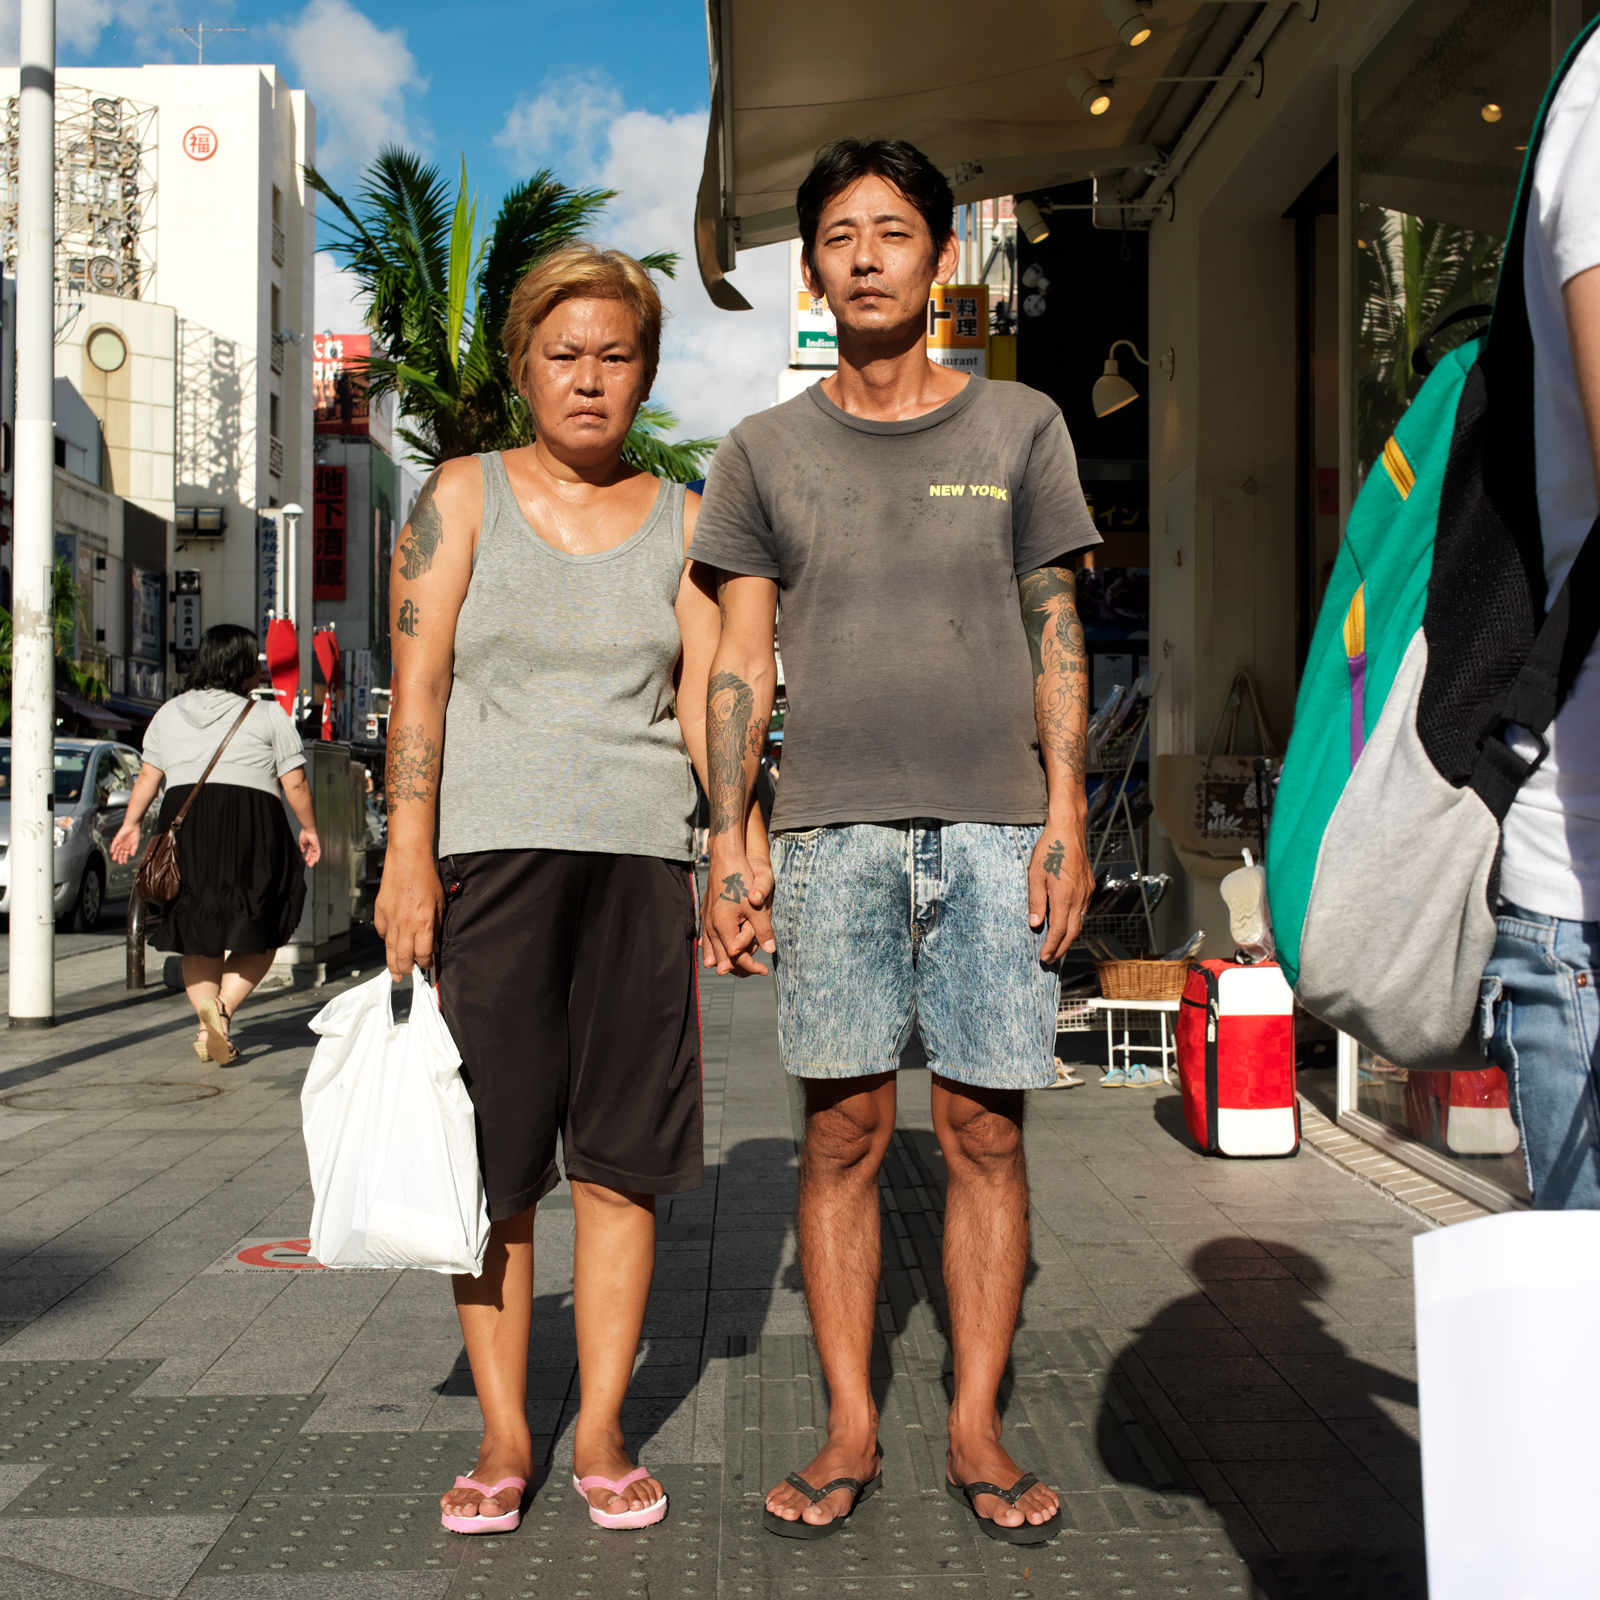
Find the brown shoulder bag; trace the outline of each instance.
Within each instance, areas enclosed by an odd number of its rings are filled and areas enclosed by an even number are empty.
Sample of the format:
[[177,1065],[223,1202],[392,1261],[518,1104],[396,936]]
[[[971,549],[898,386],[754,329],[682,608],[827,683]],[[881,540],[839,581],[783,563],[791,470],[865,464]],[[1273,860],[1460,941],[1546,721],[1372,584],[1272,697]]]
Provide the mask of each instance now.
[[177,899],[182,889],[177,847],[178,833],[187,814],[228,744],[250,714],[255,702],[247,698],[247,704],[227,733],[181,808],[169,826],[155,835],[137,875],[136,888],[139,895],[148,902],[159,905],[169,904]]

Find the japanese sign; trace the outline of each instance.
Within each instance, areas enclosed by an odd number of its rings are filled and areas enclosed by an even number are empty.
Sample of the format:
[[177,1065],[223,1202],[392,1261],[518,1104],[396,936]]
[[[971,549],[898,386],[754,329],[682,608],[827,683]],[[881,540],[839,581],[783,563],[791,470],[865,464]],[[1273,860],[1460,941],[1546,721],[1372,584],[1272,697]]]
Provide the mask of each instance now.
[[262,514],[258,519],[258,638],[265,640],[270,617],[279,610],[278,583],[278,569],[280,554],[280,524],[277,510]]
[[201,597],[201,573],[192,569],[175,572],[173,640],[179,666],[186,671],[192,663],[192,656],[199,646],[202,630]]
[[205,161],[211,159],[217,151],[218,141],[215,133],[209,126],[197,125],[185,131],[182,142],[183,149],[190,158],[199,161]]
[[370,426],[367,384],[364,368],[370,353],[370,334],[322,334],[313,336],[313,383],[314,432],[321,434],[367,435]]
[[319,464],[315,467],[314,486],[313,552],[313,600],[343,601],[346,597],[346,467],[338,465]]
[[978,376],[987,376],[987,351],[989,324],[988,285],[933,285],[928,304],[928,355],[930,360]]
[[165,573],[132,566],[130,570],[131,588],[131,624],[130,655],[147,661],[160,663],[162,659],[162,628],[164,605]]
[[802,276],[800,242],[796,240],[791,243],[790,367],[835,368],[838,362],[836,322],[825,300],[814,299],[806,287]]

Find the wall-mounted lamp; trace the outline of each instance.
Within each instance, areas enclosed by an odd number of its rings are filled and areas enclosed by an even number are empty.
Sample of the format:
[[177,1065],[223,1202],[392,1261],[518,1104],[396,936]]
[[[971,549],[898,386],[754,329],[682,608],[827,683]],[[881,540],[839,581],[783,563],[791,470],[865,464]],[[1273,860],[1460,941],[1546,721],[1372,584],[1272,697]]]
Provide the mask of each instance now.
[[1014,205],[1014,214],[1017,224],[1030,243],[1039,244],[1049,237],[1050,228],[1037,204],[1030,199],[1018,199]]
[[1092,406],[1097,417],[1103,417],[1123,408],[1139,398],[1139,392],[1126,378],[1122,377],[1114,353],[1119,346],[1126,345],[1137,359],[1148,368],[1149,364],[1130,340],[1120,339],[1113,342],[1105,363],[1103,375],[1095,382],[1092,393]]
[[1141,5],[1138,0],[1102,0],[1102,9],[1123,43],[1130,47],[1137,47],[1148,41],[1153,31],[1148,15],[1148,5]]
[[1022,286],[1034,291],[1023,300],[1022,307],[1025,314],[1035,318],[1046,313],[1047,307],[1046,294],[1051,283],[1037,262],[1029,265],[1022,275],[1020,281]]
[[1111,83],[1101,81],[1086,68],[1076,67],[1068,76],[1067,85],[1069,92],[1080,101],[1091,116],[1102,116],[1111,107]]

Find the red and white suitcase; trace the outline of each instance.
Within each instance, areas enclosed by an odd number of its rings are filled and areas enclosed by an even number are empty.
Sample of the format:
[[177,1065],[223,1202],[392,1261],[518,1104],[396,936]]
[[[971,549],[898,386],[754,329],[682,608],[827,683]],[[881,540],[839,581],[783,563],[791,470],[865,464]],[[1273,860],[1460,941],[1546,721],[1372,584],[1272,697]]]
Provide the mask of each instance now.
[[1234,1157],[1276,1157],[1296,1154],[1300,1136],[1294,1072],[1293,993],[1276,963],[1246,965],[1224,960],[1210,960],[1197,964],[1189,974],[1179,1008],[1176,1044],[1186,1123],[1204,1153]]

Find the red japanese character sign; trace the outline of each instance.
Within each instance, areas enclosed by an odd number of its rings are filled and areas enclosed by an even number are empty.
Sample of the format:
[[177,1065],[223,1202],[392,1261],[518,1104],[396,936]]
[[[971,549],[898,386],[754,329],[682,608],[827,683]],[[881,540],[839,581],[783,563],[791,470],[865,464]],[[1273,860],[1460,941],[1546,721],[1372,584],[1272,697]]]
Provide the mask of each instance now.
[[211,128],[203,125],[196,125],[187,130],[183,137],[182,144],[185,153],[192,159],[203,161],[209,160],[217,152],[218,142],[216,134]]

